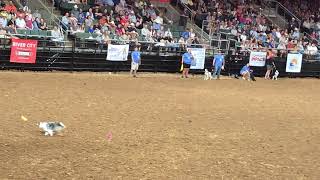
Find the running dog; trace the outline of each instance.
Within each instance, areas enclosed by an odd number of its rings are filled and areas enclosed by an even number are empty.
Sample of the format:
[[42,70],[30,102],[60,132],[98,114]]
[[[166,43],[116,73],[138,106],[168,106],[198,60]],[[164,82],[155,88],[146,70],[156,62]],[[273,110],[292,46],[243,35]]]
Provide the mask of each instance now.
[[279,72],[280,71],[276,70],[272,78],[272,80],[278,80]]
[[61,122],[40,122],[39,124],[39,128],[41,128],[45,134],[45,136],[49,135],[52,136],[56,133],[58,133],[63,130],[66,126]]
[[210,72],[206,69],[205,68],[204,79],[205,80],[212,80],[212,76],[211,72]]

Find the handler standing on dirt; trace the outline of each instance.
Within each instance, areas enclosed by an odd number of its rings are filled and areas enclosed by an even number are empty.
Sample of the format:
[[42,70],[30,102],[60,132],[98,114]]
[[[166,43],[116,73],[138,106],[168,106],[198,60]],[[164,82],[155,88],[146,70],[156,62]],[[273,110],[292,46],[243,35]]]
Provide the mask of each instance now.
[[140,50],[139,52],[137,45],[134,49],[134,50],[131,54],[131,60],[132,58],[131,64],[131,68],[130,75],[133,75],[133,77],[137,77],[137,71],[139,68],[140,63],[141,65],[141,55]]
[[218,51],[218,54],[215,55],[213,61],[213,67],[214,71],[212,75],[214,80],[215,78],[216,80],[216,76],[218,80],[219,78],[220,80],[220,76],[221,70],[224,70],[225,60],[224,55],[220,52],[222,51]]
[[189,48],[187,52],[183,54],[182,59],[182,65],[183,69],[182,74],[182,78],[188,78],[189,71],[193,58],[193,54],[192,56],[191,51]]

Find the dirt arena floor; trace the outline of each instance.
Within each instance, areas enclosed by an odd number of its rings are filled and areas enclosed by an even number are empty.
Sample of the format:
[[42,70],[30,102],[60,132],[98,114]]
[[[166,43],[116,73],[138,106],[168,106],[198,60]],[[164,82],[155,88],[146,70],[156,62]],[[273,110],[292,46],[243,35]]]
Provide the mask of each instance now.
[[[0,72],[0,112],[1,116],[0,129],[0,179],[149,179],[193,179],[282,179],[295,180],[309,179],[316,180],[320,178],[320,79],[281,79],[277,81],[267,81],[260,79],[253,83],[232,79],[225,79],[218,81],[205,81],[198,77],[187,79],[180,79],[178,75],[152,74],[143,74],[138,78],[134,79],[125,74],[113,75],[98,73],[62,73]],[[39,121],[62,121],[67,127],[62,135],[50,137],[44,136],[36,125]],[[28,118],[23,120],[21,116]]]

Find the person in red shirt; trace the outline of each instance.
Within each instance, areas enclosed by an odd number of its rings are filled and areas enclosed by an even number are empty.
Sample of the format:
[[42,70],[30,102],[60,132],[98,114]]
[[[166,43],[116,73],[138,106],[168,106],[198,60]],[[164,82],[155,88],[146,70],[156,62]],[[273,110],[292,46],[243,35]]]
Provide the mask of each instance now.
[[106,16],[101,16],[103,17],[99,20],[99,24],[102,26],[107,23],[108,23],[107,20]]
[[4,8],[7,12],[11,12],[16,13],[17,11],[17,9],[14,5],[12,1],[9,1],[9,4],[4,7]]
[[270,79],[270,75],[272,70],[273,70],[275,65],[274,62],[274,54],[270,48],[267,52],[267,56],[266,63],[267,70],[265,74],[265,79]]
[[120,21],[120,23],[123,27],[127,28],[128,24],[129,26],[128,17],[124,15],[122,15]]
[[293,40],[290,40],[287,46],[288,51],[289,50],[293,50],[295,47],[295,42],[294,44]]

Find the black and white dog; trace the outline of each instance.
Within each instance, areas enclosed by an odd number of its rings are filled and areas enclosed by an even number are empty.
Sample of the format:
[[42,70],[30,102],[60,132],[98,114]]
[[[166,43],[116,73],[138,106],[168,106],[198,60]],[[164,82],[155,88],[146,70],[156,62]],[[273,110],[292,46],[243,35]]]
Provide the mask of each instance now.
[[212,76],[211,72],[206,69],[205,68],[204,79],[205,80],[212,80]]
[[48,135],[53,136],[54,134],[59,132],[63,130],[66,126],[61,122],[40,122],[39,124],[39,128],[41,128],[44,132],[46,137]]
[[278,70],[275,70],[275,72],[272,78],[272,80],[278,80],[279,72]]

